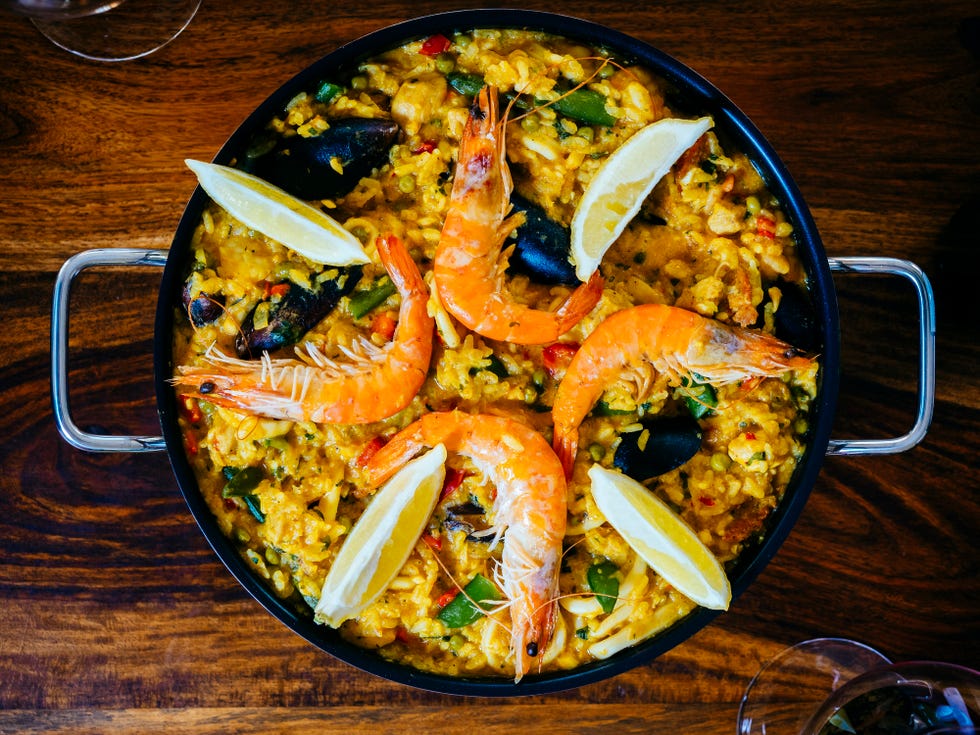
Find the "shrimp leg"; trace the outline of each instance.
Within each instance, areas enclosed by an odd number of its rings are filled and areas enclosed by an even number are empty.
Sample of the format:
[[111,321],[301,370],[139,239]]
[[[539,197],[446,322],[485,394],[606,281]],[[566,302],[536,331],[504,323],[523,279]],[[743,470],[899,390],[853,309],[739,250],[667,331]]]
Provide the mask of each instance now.
[[427,312],[428,293],[418,268],[399,239],[387,234],[376,241],[382,262],[401,296],[398,324],[392,342],[380,349],[364,338],[345,351],[351,362],[336,363],[307,341],[305,353],[297,347],[298,358],[273,359],[265,352],[260,362],[233,358],[212,347],[207,354],[208,366],[179,366],[174,382],[179,392],[220,405],[271,418],[346,424],[360,424],[383,420],[404,409],[417,394],[426,377],[431,357],[434,322]]
[[566,485],[561,465],[544,438],[536,431],[517,421],[492,415],[476,415],[453,411],[429,413],[397,434],[369,460],[367,470],[371,484],[380,485],[423,448],[443,444],[447,450],[467,456],[495,485],[497,492],[493,510],[498,533],[503,535],[503,551],[497,576],[510,603],[511,627],[511,649],[515,664],[515,681],[519,681],[530,669],[533,659],[543,653],[551,637],[558,612],[555,604],[566,519]]
[[553,445],[567,477],[571,476],[578,445],[578,427],[606,388],[630,368],[645,363],[666,374],[676,383],[697,373],[699,380],[721,385],[756,376],[773,377],[793,369],[807,369],[814,359],[803,356],[792,346],[766,333],[727,325],[680,308],[656,304],[648,304],[622,310],[605,319],[588,337],[574,356],[558,388],[553,406],[554,434]]

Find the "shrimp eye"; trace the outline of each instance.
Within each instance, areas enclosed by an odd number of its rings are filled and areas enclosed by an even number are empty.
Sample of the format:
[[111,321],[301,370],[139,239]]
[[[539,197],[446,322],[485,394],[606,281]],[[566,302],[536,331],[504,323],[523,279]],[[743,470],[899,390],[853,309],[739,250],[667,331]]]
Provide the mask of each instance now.
[[532,641],[527,644],[526,649],[528,656],[532,657],[536,657],[538,653],[538,645],[536,641]]
[[216,388],[216,384],[210,381],[205,381],[200,385],[199,390],[200,394],[208,394],[214,391]]
[[480,106],[478,97],[476,98],[471,106],[470,111],[471,116],[475,121],[479,121],[483,120],[486,116],[483,110]]

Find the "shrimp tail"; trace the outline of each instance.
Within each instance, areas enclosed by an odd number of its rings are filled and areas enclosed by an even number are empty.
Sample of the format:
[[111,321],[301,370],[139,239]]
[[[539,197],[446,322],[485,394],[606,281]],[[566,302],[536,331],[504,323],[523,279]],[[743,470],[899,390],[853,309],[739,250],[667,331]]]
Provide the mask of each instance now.
[[426,444],[422,435],[420,424],[401,431],[372,456],[367,467],[368,481],[372,488],[378,488],[409,461],[425,449]]
[[381,262],[400,294],[423,292],[427,289],[418,268],[404,244],[394,234],[385,234],[377,238],[376,245]]
[[595,307],[602,295],[605,282],[597,270],[587,282],[576,288],[556,313],[559,331],[560,335],[571,329]]
[[562,465],[566,479],[571,479],[578,446],[577,435],[577,430],[567,431],[562,431],[556,426],[553,438],[553,449]]

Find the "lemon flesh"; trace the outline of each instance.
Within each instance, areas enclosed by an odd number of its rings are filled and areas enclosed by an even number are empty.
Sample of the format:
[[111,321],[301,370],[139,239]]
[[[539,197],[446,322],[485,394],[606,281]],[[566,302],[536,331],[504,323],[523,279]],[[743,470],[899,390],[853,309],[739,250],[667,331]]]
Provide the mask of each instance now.
[[608,249],[620,235],[656,185],[677,161],[714,123],[711,117],[703,117],[696,120],[664,119],[642,128],[609,156],[588,184],[571,222],[571,258],[578,278],[584,282],[595,272]]
[[320,598],[315,610],[315,619],[336,628],[346,620],[356,616],[381,596],[401,570],[425,528],[435,506],[444,482],[447,450],[440,444],[422,456],[408,463],[375,494],[367,509],[358,519],[333,563],[322,588]]
[[697,604],[710,609],[727,610],[731,601],[731,587],[723,568],[711,551],[703,544],[692,529],[665,504],[638,482],[623,474],[594,465],[589,471],[594,501],[605,518],[643,560],[672,586]]
[[357,239],[336,221],[320,210],[257,177],[234,168],[187,159],[185,163],[195,173],[202,188],[216,203],[245,225],[282,244],[314,262],[338,266],[368,263],[370,259]]

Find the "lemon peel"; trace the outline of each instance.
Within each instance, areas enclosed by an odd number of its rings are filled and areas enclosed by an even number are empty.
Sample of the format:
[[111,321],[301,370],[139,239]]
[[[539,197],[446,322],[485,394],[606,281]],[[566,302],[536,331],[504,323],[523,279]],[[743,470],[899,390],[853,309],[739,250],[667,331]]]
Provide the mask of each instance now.
[[638,131],[608,157],[588,184],[571,222],[571,261],[575,267],[577,277],[584,282],[595,272],[605,254],[639,210],[643,202],[657,184],[686,150],[714,125],[711,116],[694,120],[667,118],[648,125]]
[[592,482],[592,494],[597,506],[607,520],[643,560],[671,585],[698,605],[715,610],[727,610],[731,601],[731,587],[723,568],[714,555],[701,541],[690,527],[663,502],[642,485],[629,477],[596,464],[588,472]]
[[441,443],[422,456],[408,463],[377,492],[352,529],[332,565],[322,588],[320,598],[315,608],[316,620],[337,628],[346,620],[356,616],[376,600],[387,588],[402,568],[425,528],[435,506],[444,483],[447,452]]
[[255,176],[231,167],[187,159],[185,163],[196,175],[202,188],[216,203],[245,225],[282,244],[314,262],[338,266],[369,263],[370,259],[359,241],[338,222],[314,206]]

